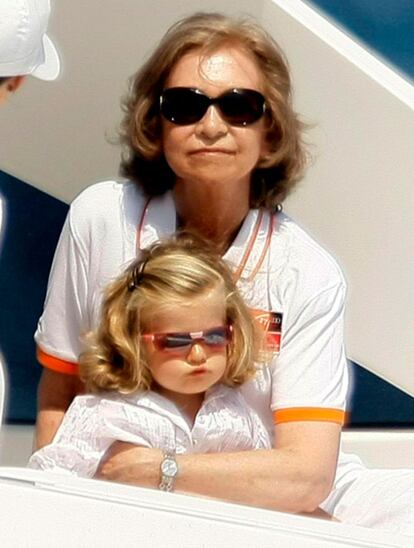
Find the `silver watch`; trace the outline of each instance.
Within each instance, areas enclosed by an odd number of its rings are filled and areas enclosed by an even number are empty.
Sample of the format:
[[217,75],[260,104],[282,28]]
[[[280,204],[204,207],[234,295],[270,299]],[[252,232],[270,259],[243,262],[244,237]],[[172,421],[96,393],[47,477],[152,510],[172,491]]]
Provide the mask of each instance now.
[[178,473],[178,467],[175,456],[175,453],[171,452],[164,453],[160,468],[161,476],[161,480],[159,486],[159,490],[169,491],[173,491],[174,481]]

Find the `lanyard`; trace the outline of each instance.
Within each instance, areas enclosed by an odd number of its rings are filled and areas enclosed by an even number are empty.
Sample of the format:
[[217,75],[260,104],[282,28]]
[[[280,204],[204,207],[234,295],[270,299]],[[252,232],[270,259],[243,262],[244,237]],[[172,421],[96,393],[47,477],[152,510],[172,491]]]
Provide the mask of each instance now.
[[[233,274],[233,278],[236,284],[238,282],[246,266],[257,239],[261,224],[265,213],[263,209],[260,209],[249,241],[239,265]],[[270,217],[265,244],[263,248],[262,252],[256,265],[252,272],[247,279],[248,282],[254,281],[253,280],[260,269],[270,246],[272,236],[275,226],[275,214],[270,212]],[[141,236],[151,200],[149,197],[144,207],[137,229],[137,250],[140,251],[142,249],[141,244]]]

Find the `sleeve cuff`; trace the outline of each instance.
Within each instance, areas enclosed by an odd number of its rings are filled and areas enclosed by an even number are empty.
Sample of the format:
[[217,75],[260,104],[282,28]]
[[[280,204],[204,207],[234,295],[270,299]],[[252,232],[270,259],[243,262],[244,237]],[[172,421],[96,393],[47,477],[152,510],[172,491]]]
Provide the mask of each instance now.
[[61,359],[46,353],[38,346],[36,352],[38,360],[42,366],[57,372],[70,375],[79,375],[79,367],[77,362],[72,362]]
[[333,422],[343,425],[346,419],[345,413],[346,412],[340,409],[326,408],[313,408],[300,407],[296,408],[292,408],[280,409],[273,412],[274,423],[278,424],[286,422],[303,421],[310,421]]

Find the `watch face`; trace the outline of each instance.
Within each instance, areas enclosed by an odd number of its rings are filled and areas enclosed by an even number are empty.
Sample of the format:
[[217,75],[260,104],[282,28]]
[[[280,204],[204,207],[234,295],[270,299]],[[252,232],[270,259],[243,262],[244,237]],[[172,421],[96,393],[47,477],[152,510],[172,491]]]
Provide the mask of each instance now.
[[177,474],[178,470],[178,467],[176,462],[172,459],[167,458],[162,462],[161,467],[162,474],[169,477],[173,477]]

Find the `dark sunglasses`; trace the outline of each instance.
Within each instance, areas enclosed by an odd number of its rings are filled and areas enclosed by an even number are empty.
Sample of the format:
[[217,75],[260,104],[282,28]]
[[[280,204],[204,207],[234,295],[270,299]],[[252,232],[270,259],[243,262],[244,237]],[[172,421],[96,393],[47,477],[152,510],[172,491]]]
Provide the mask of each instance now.
[[142,338],[153,343],[155,348],[159,351],[184,353],[188,352],[193,344],[198,343],[202,343],[212,349],[224,348],[231,340],[232,336],[232,326],[219,326],[204,331],[194,332],[170,333],[153,333],[143,334]]
[[198,89],[185,87],[172,87],[164,90],[160,97],[160,112],[167,120],[177,125],[188,125],[193,124],[202,119],[211,105],[217,106],[223,119],[231,125],[238,126],[244,126],[252,124],[260,119],[263,115],[265,111],[265,98],[261,93],[255,90],[247,89],[231,89],[214,98],[211,98]]

